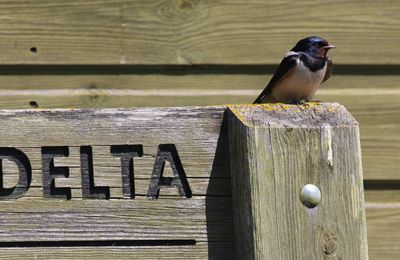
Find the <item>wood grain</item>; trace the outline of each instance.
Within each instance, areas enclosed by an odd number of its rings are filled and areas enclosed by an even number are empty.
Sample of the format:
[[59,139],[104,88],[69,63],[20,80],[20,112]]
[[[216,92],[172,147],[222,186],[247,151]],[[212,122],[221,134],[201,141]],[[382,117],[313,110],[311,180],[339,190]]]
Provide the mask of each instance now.
[[[79,152],[79,142],[71,142],[71,138],[66,138],[55,132],[48,131],[49,126],[64,130],[85,125],[73,118],[74,110],[56,110],[53,114],[46,110],[10,110],[0,113],[3,126],[16,124],[24,129],[20,133],[3,128],[3,134],[9,137],[30,157],[33,168],[32,185],[25,197],[18,200],[22,205],[31,205],[32,201],[43,200],[41,186],[41,170],[40,149],[33,146],[27,146],[26,141],[31,138],[36,145],[56,143],[62,138],[64,145],[73,145],[69,147],[70,157],[56,158],[55,166],[69,166],[71,175],[68,179],[59,178],[56,182],[58,187],[72,187],[72,200],[68,211],[75,216],[82,216],[78,206],[82,204],[82,193],[80,187]],[[187,146],[182,143],[178,148],[183,163],[188,175],[189,182],[192,186],[197,205],[207,205],[220,209],[213,215],[209,210],[203,211],[197,210],[195,214],[196,218],[191,220],[191,226],[194,220],[199,222],[198,231],[203,228],[203,232],[209,232],[208,227],[200,222],[211,219],[222,229],[212,235],[220,238],[225,241],[229,240],[227,232],[232,232],[231,221],[230,191],[229,176],[224,164],[212,166],[215,170],[210,172],[210,165],[203,160],[211,162],[215,154],[215,150],[209,154],[204,151],[194,150],[192,145]],[[99,201],[101,208],[126,204],[130,207],[140,207],[145,208],[150,205],[144,197],[156,150],[157,140],[144,143],[144,156],[139,160],[135,160],[135,173],[138,191],[138,196],[133,200],[122,199],[120,168],[120,161],[110,155],[109,145],[93,145],[94,168],[96,185],[110,185],[112,198],[107,205],[107,201]],[[369,214],[370,210],[367,206],[368,229],[369,228],[368,238],[371,244],[378,245],[370,247],[370,254],[372,259],[386,259],[379,256],[385,246],[379,247],[382,236],[388,241],[396,241],[397,231],[391,227],[393,222],[385,222],[387,209],[372,209],[373,213]],[[197,116],[201,126],[209,130],[205,131],[211,139],[207,141],[195,138],[195,140],[206,143],[210,150],[214,149],[211,140],[215,140],[219,134],[224,107],[208,109],[206,113],[200,113],[204,108],[194,108],[195,114],[190,113],[184,109],[178,109],[179,113],[190,122]],[[139,112],[143,121],[149,121],[152,109],[142,108],[135,109],[106,109],[89,119],[94,122],[98,118],[108,118],[106,125],[101,125],[101,129],[98,133],[94,130],[86,132],[95,135],[84,144],[97,144],[103,134],[113,122],[121,122],[118,118],[124,116],[125,111]],[[230,242],[222,250],[219,246],[207,253],[206,247],[213,247],[213,242],[209,241],[209,235],[199,235],[196,245],[170,248],[165,252],[165,259],[179,250],[183,250],[182,257],[191,255],[185,253],[188,247],[195,257],[204,258],[207,254],[213,256],[229,254],[234,246],[228,246]],[[12,248],[2,248],[3,255],[14,255],[24,257],[32,256],[31,251],[40,259],[41,254],[44,259],[51,252],[59,252],[67,256],[78,255],[83,251],[73,247],[63,248],[49,248],[38,247],[19,249],[18,253]],[[366,199],[378,206],[385,202],[399,203],[399,192],[392,190],[366,190]],[[132,246],[123,249],[119,247],[113,248],[96,247],[88,250],[88,257],[96,256],[98,252],[102,252],[106,255],[111,255],[116,249],[116,258],[121,258],[124,252],[137,252],[139,258],[151,249]],[[160,202],[159,207],[160,212],[171,211],[170,207],[185,207],[179,203],[181,201],[175,190],[164,190],[164,199],[169,206],[165,210]],[[47,134],[59,136],[52,141],[41,135],[32,136],[28,130],[40,124],[36,119],[42,117],[48,118],[45,130]],[[16,169],[14,164],[3,160],[5,175],[4,181],[6,186],[12,187],[16,180]],[[140,132],[145,125],[134,128],[127,121],[124,135],[136,143],[140,143],[142,139],[132,132]],[[27,216],[33,212],[31,207],[20,207],[15,204],[2,204],[2,212],[11,212],[17,208]],[[64,201],[56,200],[47,207],[49,216],[60,209],[57,205],[63,205]],[[99,212],[97,220],[101,222],[107,222],[110,213],[103,213]],[[87,201],[85,207],[96,210],[100,207],[96,201]],[[45,235],[39,232],[37,228],[33,227],[26,232],[34,232],[40,239],[44,239]],[[393,251],[385,252],[384,256],[397,254],[396,247],[388,242],[387,246],[391,247]],[[170,120],[166,118],[161,120],[159,125],[168,126]],[[167,114],[175,110],[171,108],[159,109]],[[92,122],[86,125],[86,129],[95,127],[96,123]],[[59,230],[58,221],[48,223]],[[58,234],[59,241],[63,241],[67,236]],[[118,111],[118,116],[108,117],[113,111]],[[65,120],[58,116],[64,113],[69,116]],[[183,230],[179,235],[191,239]],[[95,110],[83,110],[84,114],[90,114]],[[119,237],[132,238],[126,232]],[[178,227],[179,221],[172,224],[182,231],[182,226]],[[110,144],[118,139],[113,138],[106,142]],[[111,238],[107,234],[103,233],[104,238]],[[78,140],[83,140],[81,135],[77,135]],[[165,135],[163,141],[170,141]],[[154,227],[150,227],[154,232],[158,232]],[[377,101],[375,105],[384,106]],[[203,158],[196,161],[191,158]],[[79,239],[79,233],[73,235]],[[357,106],[361,114],[362,108]],[[210,117],[214,123],[210,125]],[[170,222],[174,222],[173,214]],[[10,219],[12,213],[7,213]],[[146,234],[148,239],[152,234]],[[367,105],[368,98],[364,99]],[[23,135],[25,139],[19,138]],[[111,228],[111,224],[106,227]],[[133,227],[132,232],[136,232]]]
[[[400,119],[398,58],[400,51],[396,44],[400,40],[399,21],[400,4],[389,0],[379,1],[318,2],[309,0],[300,2],[282,0],[272,1],[148,0],[80,1],[44,0],[34,1],[2,1],[0,12],[1,49],[0,60],[0,108],[115,108],[181,106],[250,103],[265,85],[285,52],[300,38],[315,34],[325,37],[338,48],[330,53],[336,65],[334,75],[325,85],[316,98],[326,102],[338,102],[344,105],[360,123],[364,178],[374,183],[385,180],[393,184],[380,186],[366,191],[366,201],[373,204],[372,208],[367,207],[369,251],[371,259],[395,259],[400,251],[396,243],[399,239],[397,210],[386,207],[388,203],[399,203],[400,195],[396,183],[400,184],[400,150],[398,132]],[[213,155],[196,151],[186,152],[186,144],[183,152],[184,166],[188,168],[194,196],[205,203],[219,204],[210,197],[219,196],[230,198],[229,175],[220,164],[211,175],[209,163],[187,160],[194,156],[204,156],[211,162]],[[153,247],[136,247],[54,248],[39,247],[27,248],[0,248],[0,258],[6,258],[47,259],[59,253],[69,258],[80,258],[82,253],[87,253],[89,258],[123,258],[125,252],[134,258],[147,258]],[[232,259],[232,242],[221,243],[206,241],[189,246],[159,247],[163,254],[158,257],[187,259],[198,258]],[[120,201],[122,196],[119,162],[109,157],[108,146],[93,146],[96,185],[110,185],[112,200]],[[71,187],[73,200],[81,200],[80,177],[78,146],[70,146],[70,158],[56,158],[56,165],[70,167],[71,178],[55,180],[59,187]],[[147,154],[135,162],[138,202],[147,201],[144,196],[156,149],[155,144],[143,144]],[[22,149],[28,153],[34,165],[32,187],[21,200],[26,203],[42,198],[40,150],[24,145]],[[5,185],[12,187],[16,182],[15,165],[6,163]],[[163,196],[172,202],[179,201],[176,190],[164,190]]]
[[[161,247],[135,246],[89,247],[20,247],[16,250],[11,247],[0,249],[0,259],[10,259],[10,257],[17,259],[48,259],[55,256],[61,256],[67,259],[81,259],[84,253],[88,259],[98,258],[117,259],[148,259],[150,254],[161,253],[155,257],[159,259],[206,259],[210,257],[206,249],[213,246],[214,259],[233,259],[233,242],[197,242],[195,246],[159,246]],[[369,250],[369,255],[370,259],[384,260],[389,259],[396,259],[398,252],[399,228],[398,226],[400,213],[399,208],[383,207],[378,208],[369,206],[367,202],[366,209],[367,219]]]
[[[226,128],[221,128],[225,107],[191,107],[189,108],[156,108],[81,110],[70,109],[48,110],[0,110],[1,134],[0,147],[15,147],[26,154],[29,159],[32,170],[32,179],[30,187],[22,198],[2,200],[0,204],[0,220],[2,227],[0,238],[0,247],[5,247],[8,254],[30,255],[27,251],[19,251],[19,247],[32,248],[34,254],[45,256],[51,249],[45,248],[53,245],[63,258],[72,254],[70,249],[79,242],[80,246],[88,246],[92,243],[108,256],[114,250],[111,245],[126,241],[125,248],[118,247],[114,249],[122,251],[115,258],[138,248],[135,255],[140,258],[151,248],[160,250],[172,243],[163,259],[182,249],[181,257],[217,258],[221,256],[229,256],[233,250],[232,208],[230,195],[229,160],[227,153]],[[157,151],[158,144],[175,144],[192,192],[191,198],[183,199],[175,188],[162,188],[158,199],[150,200],[146,197]],[[69,167],[69,178],[57,176],[55,180],[55,188],[67,187],[71,189],[71,199],[43,198],[42,161],[43,146],[68,146],[68,157],[59,156],[54,158],[54,167]],[[134,157],[135,198],[123,198],[120,159],[111,154],[110,145],[143,144],[143,157]],[[110,199],[87,199],[82,195],[81,168],[82,146],[92,146],[94,186],[106,186],[110,188]],[[18,170],[14,162],[2,158],[2,169],[5,173],[2,180],[5,188],[14,187],[18,178]],[[167,178],[173,174],[166,163],[164,173]],[[88,255],[82,254],[82,258],[93,258],[97,253],[93,250]],[[183,242],[174,246],[174,241]],[[108,241],[109,245],[100,244]]]
[[344,64],[397,64],[400,51],[395,43],[400,39],[398,13],[400,5],[390,0],[380,1],[373,0],[365,2],[356,1],[334,2],[318,2],[309,0],[300,2],[281,0],[272,2],[260,0],[254,0],[250,3],[243,0],[228,1],[188,0],[144,0],[84,1],[42,0],[33,2],[24,0],[16,2],[9,1],[3,2],[0,14],[0,30],[2,34],[0,63],[5,64],[277,64],[281,59],[282,55],[303,37],[316,34],[327,38],[330,42],[339,48],[331,53],[336,62]]
[[400,204],[391,204],[381,203],[383,204],[366,205],[368,234],[369,250],[371,259],[385,260],[396,259],[400,250],[399,242],[400,236]]
[[[261,91],[271,78],[273,71],[278,66],[276,65],[269,68],[261,69],[260,71],[251,69],[234,71],[228,68],[220,71],[211,67],[203,70],[199,72],[194,69],[187,71],[183,68],[169,72],[162,69],[143,74],[134,71],[126,74],[122,73],[118,70],[110,74],[105,74],[99,69],[94,69],[83,75],[81,73],[81,68],[77,67],[77,69],[65,74],[55,75],[48,72],[44,69],[38,74],[32,71],[32,67],[19,70],[15,68],[9,70],[8,75],[1,74],[2,70],[0,68],[0,94],[5,95],[7,90],[10,93],[19,93],[11,91],[26,91],[26,93],[22,92],[18,95],[38,96],[42,96],[50,95],[52,91],[63,89],[78,91],[99,95],[113,94],[112,91],[135,90],[142,90],[153,91],[160,90],[164,93],[174,89],[191,91],[228,90],[254,90]],[[356,74],[358,73],[350,68],[347,75],[340,74],[335,70],[333,76],[324,84],[322,89],[338,90],[347,89],[373,89],[377,91],[382,91],[382,89],[399,89],[400,75],[384,75],[385,71],[379,71],[373,75]],[[36,94],[28,91],[38,91]],[[254,96],[255,92],[250,94]],[[45,93],[50,90],[49,94]]]
[[[331,257],[341,259],[368,259],[366,226],[362,180],[361,157],[358,128],[358,124],[345,108],[337,104],[325,104],[304,106],[268,104],[264,105],[229,105],[228,116],[232,177],[232,196],[235,228],[236,252],[238,259],[326,259]],[[320,189],[322,194],[321,204],[314,208],[308,208],[300,203],[299,192],[306,183],[316,184]]]
[[[37,241],[54,241],[127,240],[171,240],[220,241],[232,241],[232,223],[229,219],[231,214],[230,198],[212,198],[210,203],[216,208],[208,208],[206,213],[206,198],[195,198],[184,200],[173,199],[145,200],[74,200],[66,201],[37,199],[28,199],[2,202],[0,210],[2,228],[3,232],[0,238],[0,242]],[[28,207],[34,202],[35,208]],[[208,229],[219,230],[207,232]]]
[[[94,247],[41,247],[27,248],[21,247],[16,250],[13,248],[3,248],[0,252],[0,259],[27,259],[31,260],[42,259],[44,260],[57,258],[68,259],[83,259],[83,255],[87,259],[113,259],[117,260],[122,259],[180,259],[184,260],[191,259],[233,259],[232,243],[224,242],[213,242],[209,243],[203,242],[199,242],[194,246],[156,246],[152,247],[146,246],[134,246],[130,247],[126,246]],[[210,255],[207,251],[207,247],[212,247],[215,254]]]

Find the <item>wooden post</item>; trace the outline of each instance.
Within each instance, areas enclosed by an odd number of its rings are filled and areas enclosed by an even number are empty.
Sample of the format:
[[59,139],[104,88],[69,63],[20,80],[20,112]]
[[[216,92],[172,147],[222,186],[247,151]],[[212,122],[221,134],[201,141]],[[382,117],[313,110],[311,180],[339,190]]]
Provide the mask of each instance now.
[[[368,259],[365,212],[364,205],[360,146],[358,124],[343,106],[336,104],[324,104],[310,103],[302,106],[277,104],[255,105],[237,105],[229,106],[228,115],[229,142],[231,159],[232,191],[237,259]],[[307,184],[313,184],[320,189],[321,199],[317,206],[301,202],[300,195],[302,188]]]

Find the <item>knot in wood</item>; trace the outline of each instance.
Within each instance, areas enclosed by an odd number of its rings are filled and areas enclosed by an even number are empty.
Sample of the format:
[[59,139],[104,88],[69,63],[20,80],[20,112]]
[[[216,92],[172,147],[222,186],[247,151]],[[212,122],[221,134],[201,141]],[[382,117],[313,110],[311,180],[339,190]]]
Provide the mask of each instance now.
[[156,13],[161,18],[167,23],[171,25],[172,24],[179,26],[174,28],[182,28],[187,25],[188,22],[196,22],[200,17],[205,19],[208,15],[208,8],[203,8],[204,6],[200,0],[171,0],[169,1],[163,1],[157,7]]
[[320,235],[322,235],[321,240],[322,243],[321,243],[323,254],[327,256],[336,255],[339,253],[340,254],[338,251],[339,247],[339,241],[337,235],[339,234],[336,234],[330,231],[325,231]]
[[330,239],[326,241],[324,245],[324,254],[328,256],[329,255],[330,255],[334,254],[337,248],[337,241],[334,239]]
[[178,0],[177,3],[179,8],[184,9],[192,9],[196,8],[196,7],[200,1],[201,0]]

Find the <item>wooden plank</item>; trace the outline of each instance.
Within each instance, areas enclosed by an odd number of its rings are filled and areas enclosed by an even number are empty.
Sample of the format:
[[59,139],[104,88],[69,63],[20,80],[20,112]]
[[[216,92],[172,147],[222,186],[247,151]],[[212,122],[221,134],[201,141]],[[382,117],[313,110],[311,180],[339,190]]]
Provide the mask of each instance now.
[[[111,258],[142,257],[153,249],[161,251],[168,247],[160,258],[167,258],[178,252],[181,258],[210,258],[229,257],[233,250],[233,230],[226,128],[222,124],[225,107],[153,108],[85,110],[66,109],[52,110],[0,110],[1,134],[0,146],[1,170],[2,176],[0,190],[0,222],[2,229],[0,236],[0,258],[9,255],[45,258],[51,252],[58,252],[62,258],[82,254],[80,258],[92,258],[101,252],[106,256],[119,249]],[[134,175],[127,182],[135,185],[135,189],[128,194],[124,188],[128,183],[122,180],[121,153],[127,149],[126,145],[141,145],[142,152],[138,152],[130,167]],[[165,163],[160,191],[157,196],[149,197],[150,183],[155,180],[158,185],[155,169],[159,166],[156,159]],[[179,184],[184,187],[183,181],[177,182],[177,174],[184,177],[191,192],[179,192]],[[165,153],[172,143],[176,149],[176,153]],[[90,178],[90,161],[93,161],[92,182]],[[116,153],[115,145],[125,145]],[[83,252],[83,247],[89,247],[88,254]],[[162,161],[169,156],[173,159],[167,162]],[[28,169],[32,169],[32,176],[28,177]],[[182,164],[182,169],[178,167],[177,160]],[[15,190],[22,191],[15,196]],[[90,145],[92,153],[87,153]],[[30,188],[24,193],[25,186]],[[106,188],[111,195],[106,195]],[[47,160],[54,157],[53,162]]]
[[134,246],[130,247],[126,246],[94,247],[34,247],[29,248],[19,247],[17,251],[15,248],[3,248],[0,252],[0,259],[24,259],[31,260],[41,259],[45,260],[56,257],[62,256],[63,259],[148,259],[180,259],[184,260],[189,259],[233,259],[234,257],[233,243],[223,242],[199,242],[194,246]]
[[[107,247],[47,247],[18,247],[18,250],[12,247],[0,249],[0,259],[7,259],[11,258],[20,259],[48,259],[57,255],[69,259],[82,258],[83,252],[88,259],[96,258],[119,259],[146,259],[151,254],[159,251],[163,254],[156,257],[159,259],[168,259],[172,258],[177,259],[204,259],[208,258],[207,248],[213,248],[211,255],[214,255],[218,259],[233,259],[233,244],[226,242],[197,242],[195,246],[162,246],[158,247],[140,246],[123,247],[119,246]],[[395,219],[400,215],[399,208],[376,207],[370,207],[367,202],[366,212],[368,232],[369,252],[370,259],[382,260],[387,259],[396,259],[400,250],[398,247],[399,235],[398,231],[400,227],[396,228],[400,220]]]
[[[83,241],[156,240],[212,241],[233,241],[230,198],[193,198],[184,200],[170,199],[146,200],[71,200],[67,201],[36,199],[25,199],[13,201],[2,201],[0,209],[2,231],[0,242],[43,241]],[[206,199],[208,204],[206,209]],[[30,206],[34,203],[35,207]]]
[[367,229],[369,248],[369,253],[370,259],[384,260],[389,259],[395,259],[398,257],[400,250],[399,242],[400,226],[400,189],[379,189],[377,186],[377,189],[369,190],[365,190],[366,211],[367,223]]
[[329,3],[308,0],[300,2],[282,0],[273,2],[260,0],[253,0],[251,4],[244,0],[226,1],[206,1],[184,0],[177,1],[145,0],[83,1],[42,0],[34,1],[3,2],[0,14],[0,29],[2,36],[0,47],[2,51],[1,64],[266,64],[277,64],[285,53],[301,38],[315,34],[325,37],[338,46],[338,50],[332,53],[336,62],[346,64],[391,64],[397,64],[400,51],[396,44],[400,37],[397,13],[400,7],[399,3],[388,0],[382,1],[352,1]]
[[[375,204],[396,203],[400,203],[400,188],[385,188],[387,189],[382,188],[370,189],[372,188],[365,187],[365,201],[371,204]],[[398,181],[397,182],[397,187],[400,187],[400,185]],[[389,183],[395,183],[394,179]]]
[[[310,104],[306,106],[271,104],[264,105],[230,105],[227,115],[228,121],[232,176],[232,195],[234,218],[237,259],[326,259],[332,257],[343,259],[368,259],[367,238],[362,179],[361,154],[359,139],[358,124],[345,108],[337,104]],[[302,204],[299,192],[307,182],[318,186],[321,191],[317,204]]]
[[[171,142],[175,144],[178,150],[202,153],[212,161],[213,157],[208,156],[215,154],[216,144],[214,140],[218,139],[225,106],[218,107],[147,108],[86,110],[69,109],[41,110],[0,110],[0,119],[3,126],[1,131],[7,136],[7,140],[0,140],[1,145],[20,147],[37,147],[57,145],[76,146],[86,145],[97,146],[109,146],[119,144],[144,144],[157,150],[157,145]],[[200,135],[194,130],[193,125],[200,131]],[[33,133],[47,133],[39,135],[32,136]],[[20,131],[10,131],[16,128]]]
[[400,238],[400,204],[390,204],[386,203],[378,204],[368,204],[367,202],[366,206],[369,250],[369,254],[371,259],[381,260],[398,258],[400,250],[400,246],[399,242]]
[[[118,70],[110,74],[105,74],[98,70],[90,71],[88,74],[80,75],[82,68],[78,68],[70,73],[62,74],[36,74],[29,68],[25,68],[21,71],[13,75],[13,70],[9,72],[11,75],[0,75],[0,93],[3,97],[4,95],[23,96],[52,96],[62,92],[55,92],[61,90],[69,90],[71,93],[61,93],[64,95],[110,95],[119,93],[111,91],[136,90],[148,90],[142,94],[147,95],[153,91],[162,90],[166,92],[177,90],[197,91],[222,90],[244,90],[261,91],[271,78],[273,70],[277,68],[277,65],[254,72],[253,69],[232,71],[229,67],[225,70],[221,71],[211,68],[199,72],[190,70],[178,69],[170,73],[163,70],[143,74],[134,72],[120,75]],[[335,70],[333,75],[327,82],[323,84],[323,90],[328,89],[332,91],[340,89],[374,89],[378,91],[382,91],[382,89],[399,89],[400,75],[385,75],[383,70],[374,75],[360,75],[350,69],[346,72],[356,74],[346,75],[340,74]],[[249,95],[255,96],[251,91]]]

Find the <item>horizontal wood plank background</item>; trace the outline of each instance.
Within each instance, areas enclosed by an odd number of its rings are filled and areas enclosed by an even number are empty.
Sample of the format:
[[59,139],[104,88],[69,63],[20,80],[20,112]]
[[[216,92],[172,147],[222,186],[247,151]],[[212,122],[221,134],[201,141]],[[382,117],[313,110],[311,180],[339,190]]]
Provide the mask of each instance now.
[[[400,52],[398,45],[400,38],[400,2],[388,0],[348,1],[319,1],[209,0],[94,0],[44,0],[34,1],[0,1],[0,108],[110,108],[114,107],[215,105],[231,103],[251,103],[268,81],[285,52],[301,38],[310,35],[321,35],[338,47],[330,53],[335,65],[334,75],[319,92],[317,99],[327,102],[338,102],[344,105],[360,123],[361,140],[366,194],[370,259],[392,259],[400,254],[399,238],[400,230],[400,138],[398,134],[400,127]],[[72,255],[75,250],[69,248],[56,250]],[[21,256],[30,256],[27,249],[20,252]],[[111,249],[103,249],[105,254],[113,255]],[[46,252],[35,249],[39,255]],[[99,254],[93,249],[93,256]]]
[[[286,0],[273,1],[255,0],[250,1],[238,0],[223,1],[203,0],[112,0],[82,1],[46,0],[26,1],[3,1],[0,13],[2,40],[0,46],[4,63],[11,64],[211,64],[254,64],[275,63],[290,46],[294,45],[298,39],[306,35],[314,34],[327,37],[342,50],[335,56],[339,63],[354,64],[396,64],[400,50],[392,47],[399,39],[398,29],[400,25],[398,17],[399,7],[397,3],[390,0],[348,1],[315,1],[309,0],[298,3]],[[364,56],[366,50],[371,53]]]

